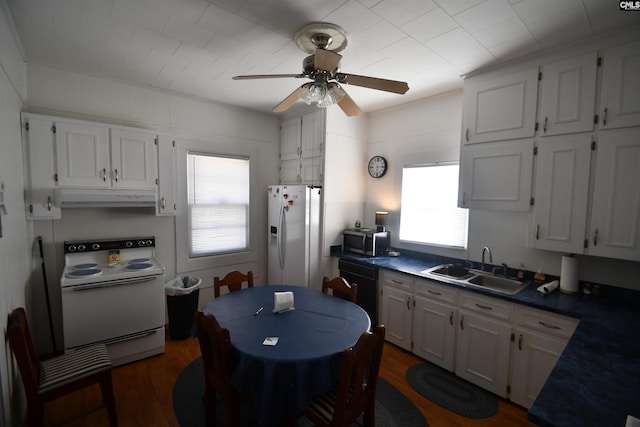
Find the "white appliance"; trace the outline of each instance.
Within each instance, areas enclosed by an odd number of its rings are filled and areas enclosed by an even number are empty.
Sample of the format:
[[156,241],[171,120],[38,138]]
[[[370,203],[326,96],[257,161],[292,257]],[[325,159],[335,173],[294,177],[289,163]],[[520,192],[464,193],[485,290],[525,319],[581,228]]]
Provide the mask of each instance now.
[[64,349],[72,349],[96,343],[105,343],[113,363],[116,366],[164,352],[165,346],[164,324],[165,320],[164,267],[155,257],[155,237],[145,237],[113,240],[76,241],[64,243],[65,265],[61,279]]
[[268,284],[281,284],[311,287],[319,287],[321,282],[320,273],[320,233],[322,188],[303,185],[273,185],[268,187]]

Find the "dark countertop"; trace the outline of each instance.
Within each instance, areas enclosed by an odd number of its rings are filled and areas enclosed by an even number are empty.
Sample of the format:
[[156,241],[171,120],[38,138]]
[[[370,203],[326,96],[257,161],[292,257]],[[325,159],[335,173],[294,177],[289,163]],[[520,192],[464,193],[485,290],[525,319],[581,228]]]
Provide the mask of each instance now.
[[[532,283],[519,293],[512,296],[461,285],[449,285],[466,290],[580,319],[579,325],[528,413],[529,419],[542,426],[562,427],[567,426],[605,426],[624,427],[627,415],[632,415],[640,419],[640,292],[616,287],[601,286],[600,296],[579,294],[569,295],[556,291],[546,296],[538,292]],[[461,261],[419,253],[412,253],[408,256],[374,258],[339,251],[332,251],[332,255],[386,269],[426,278],[420,271],[441,264]]]

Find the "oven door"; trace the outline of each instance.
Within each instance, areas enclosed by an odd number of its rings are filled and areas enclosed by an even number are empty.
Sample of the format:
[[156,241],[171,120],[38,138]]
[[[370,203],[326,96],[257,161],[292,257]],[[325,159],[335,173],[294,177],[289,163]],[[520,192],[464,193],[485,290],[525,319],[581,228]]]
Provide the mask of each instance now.
[[112,343],[117,341],[136,338],[164,326],[164,275],[156,275],[62,287],[62,300],[64,343],[67,349],[98,342]]

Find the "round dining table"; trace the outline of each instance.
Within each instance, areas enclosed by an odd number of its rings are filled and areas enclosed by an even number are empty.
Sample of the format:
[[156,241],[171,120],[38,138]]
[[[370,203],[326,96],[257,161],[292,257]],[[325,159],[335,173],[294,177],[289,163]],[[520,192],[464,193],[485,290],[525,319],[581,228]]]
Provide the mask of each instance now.
[[[215,316],[221,326],[229,330],[234,356],[234,367],[231,382],[238,390],[249,393],[252,397],[257,420],[261,426],[280,425],[283,419],[299,414],[315,395],[329,391],[337,380],[342,351],[354,345],[362,334],[370,329],[370,320],[365,310],[355,304],[306,287],[277,285],[270,285],[244,289],[215,298],[204,306],[202,312]],[[274,292],[293,292],[293,309],[274,314]],[[276,340],[275,345],[267,345]]]

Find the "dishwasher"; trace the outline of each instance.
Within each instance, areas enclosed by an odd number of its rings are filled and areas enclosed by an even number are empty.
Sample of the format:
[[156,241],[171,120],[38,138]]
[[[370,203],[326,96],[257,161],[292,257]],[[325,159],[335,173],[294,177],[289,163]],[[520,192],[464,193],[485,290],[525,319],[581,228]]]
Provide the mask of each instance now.
[[378,271],[377,267],[344,259],[339,259],[339,266],[340,276],[346,279],[350,284],[354,283],[358,285],[357,304],[363,308],[368,314],[371,320],[371,327],[373,328],[378,324],[377,307],[378,294],[377,285]]

